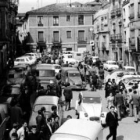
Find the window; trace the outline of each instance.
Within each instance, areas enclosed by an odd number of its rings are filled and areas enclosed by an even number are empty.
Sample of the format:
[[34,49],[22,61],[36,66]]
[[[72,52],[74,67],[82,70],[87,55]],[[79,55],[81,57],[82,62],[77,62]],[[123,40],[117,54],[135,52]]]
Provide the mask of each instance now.
[[71,38],[71,31],[67,31],[67,38]]
[[72,48],[66,48],[66,51],[72,51]]
[[78,33],[78,40],[80,41],[84,41],[84,30],[79,30]]
[[70,15],[67,15],[66,20],[66,21],[70,21]]
[[138,18],[140,18],[140,1],[138,4]]
[[54,31],[53,34],[54,42],[59,42],[59,31]]
[[80,25],[84,25],[84,15],[79,15],[78,18],[78,24]]
[[39,31],[38,34],[38,42],[43,42],[44,40],[44,36],[43,38],[44,34],[43,36],[43,31]]
[[53,26],[58,26],[59,24],[59,17],[57,16],[53,16]]
[[43,21],[42,23],[43,19],[43,16],[38,16],[38,26],[43,26]]

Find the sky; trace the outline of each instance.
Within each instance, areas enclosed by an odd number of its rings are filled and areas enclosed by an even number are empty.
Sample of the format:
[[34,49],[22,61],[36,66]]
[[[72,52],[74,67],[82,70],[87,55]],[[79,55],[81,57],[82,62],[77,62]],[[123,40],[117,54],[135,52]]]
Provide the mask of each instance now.
[[[94,0],[19,0],[19,4],[18,11],[20,13],[26,13],[28,11],[32,10],[33,6],[35,10],[36,9],[39,7],[39,8],[47,5],[57,3],[55,2],[60,3],[65,3],[76,2],[74,1],[84,3],[94,1]],[[37,2],[39,1],[39,3]]]

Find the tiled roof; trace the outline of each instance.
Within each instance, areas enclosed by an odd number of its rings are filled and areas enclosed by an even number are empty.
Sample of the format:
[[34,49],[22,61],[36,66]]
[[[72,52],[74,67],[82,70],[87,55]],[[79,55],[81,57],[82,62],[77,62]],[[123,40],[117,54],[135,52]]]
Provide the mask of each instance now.
[[61,4],[54,4],[50,5],[34,10],[27,12],[27,14],[54,14],[69,13],[73,14],[76,13],[94,13],[99,10],[99,7],[88,7],[84,6],[78,7],[69,7],[71,6],[65,3]]

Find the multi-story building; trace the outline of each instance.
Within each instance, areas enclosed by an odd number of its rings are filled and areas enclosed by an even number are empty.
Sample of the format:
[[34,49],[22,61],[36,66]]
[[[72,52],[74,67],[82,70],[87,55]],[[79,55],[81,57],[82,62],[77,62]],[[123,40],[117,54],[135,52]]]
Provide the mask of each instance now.
[[15,18],[17,13],[18,7],[18,0],[0,0],[0,74],[4,75],[2,74],[4,73],[7,66],[7,63],[9,58],[13,60],[16,53],[16,22]]
[[110,24],[109,22],[110,26],[110,45],[112,48],[112,56],[111,54],[112,58],[110,59],[113,59],[117,61],[119,61],[123,59],[123,25],[122,10],[122,4],[121,2],[123,1],[119,0],[110,0]]
[[123,58],[124,62],[124,65],[132,65],[131,62],[132,62],[132,58],[129,54],[131,53],[129,53],[129,49],[130,43],[129,45],[130,40],[129,42],[130,38],[130,30],[129,23],[130,25],[129,12],[130,0],[123,0],[122,3],[122,9],[123,13],[122,11],[123,17],[123,40],[124,54]]
[[[97,12],[94,16],[94,27],[95,39],[94,37],[95,44],[96,54],[98,54],[101,60],[109,60],[110,58],[110,54],[111,56],[110,51],[111,51],[109,45],[110,41],[109,32],[109,10],[108,8],[106,9],[102,9]],[[108,4],[109,6],[109,3]]]
[[86,7],[82,5],[80,6],[76,6],[73,4],[53,4],[45,7],[27,12],[29,24],[30,40],[27,44],[31,47],[35,48],[39,48],[42,52],[43,48],[47,48],[49,50],[48,51],[56,49],[59,50],[76,51],[80,51],[82,52],[86,50],[87,47],[90,52],[92,50],[90,49],[89,48],[90,44],[90,40],[93,40],[93,16],[98,9],[93,7]]
[[129,46],[130,52],[130,58],[131,58],[130,62],[136,67],[139,72],[140,70],[140,0],[132,0],[130,1],[129,12],[130,16],[129,14],[130,24],[129,23],[130,28],[130,48]]

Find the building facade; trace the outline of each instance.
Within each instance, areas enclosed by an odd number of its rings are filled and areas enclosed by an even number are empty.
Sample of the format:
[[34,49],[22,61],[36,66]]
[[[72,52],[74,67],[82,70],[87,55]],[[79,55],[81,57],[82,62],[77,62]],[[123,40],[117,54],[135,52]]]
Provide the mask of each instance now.
[[132,55],[130,55],[131,52],[129,46],[130,46],[129,42],[130,44],[130,26],[129,28],[130,21],[129,17],[130,13],[129,15],[130,0],[123,0],[122,3],[122,7],[123,21],[123,41],[124,53],[123,57],[124,63],[124,65],[133,65],[132,62]]
[[97,12],[94,16],[94,30],[95,36],[94,40],[95,42],[96,54],[98,54],[101,60],[109,60],[111,55],[111,53],[109,52],[111,52],[109,44],[110,43],[109,28],[109,10],[108,8],[106,9],[102,9]]
[[110,0],[110,24],[109,22],[110,26],[110,45],[112,49],[112,56],[111,54],[112,58],[110,59],[114,60],[119,61],[123,60],[123,54],[124,50],[123,45],[123,25],[122,10],[122,1],[120,0]]
[[138,71],[139,73],[140,69],[140,1],[138,0],[130,0],[129,13],[130,25],[129,23],[130,29],[130,41],[129,39],[130,47],[130,56],[131,58],[130,63],[134,65]]
[[53,4],[42,8],[35,10],[27,12],[28,19],[29,23],[29,27],[30,37],[29,41],[27,44],[32,48],[40,49],[41,52],[45,48],[49,51],[55,50],[74,51],[78,51],[82,52],[87,50],[91,51],[90,41],[93,40],[93,27],[94,29],[93,22],[93,16],[98,9],[97,8],[81,6],[77,6],[65,4]]
[[9,60],[9,57],[12,61],[13,60],[16,53],[16,21],[15,19],[17,14],[18,6],[18,1],[14,0],[0,0],[0,75],[3,75],[7,66],[7,64]]

